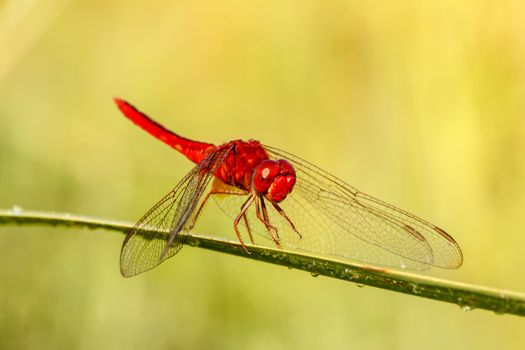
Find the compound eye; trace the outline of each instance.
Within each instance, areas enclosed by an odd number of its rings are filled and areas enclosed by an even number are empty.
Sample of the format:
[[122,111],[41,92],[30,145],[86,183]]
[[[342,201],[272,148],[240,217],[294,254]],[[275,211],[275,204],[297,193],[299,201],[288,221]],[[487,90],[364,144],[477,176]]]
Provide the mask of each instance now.
[[273,202],[277,202],[278,203],[284,200],[288,194],[292,191],[296,180],[295,175],[281,175],[276,177],[276,178],[273,182],[268,190],[266,197]]
[[257,193],[261,194],[265,194],[272,183],[275,177],[280,174],[281,168],[279,162],[274,160],[265,160],[260,163],[254,168],[253,177],[253,188]]

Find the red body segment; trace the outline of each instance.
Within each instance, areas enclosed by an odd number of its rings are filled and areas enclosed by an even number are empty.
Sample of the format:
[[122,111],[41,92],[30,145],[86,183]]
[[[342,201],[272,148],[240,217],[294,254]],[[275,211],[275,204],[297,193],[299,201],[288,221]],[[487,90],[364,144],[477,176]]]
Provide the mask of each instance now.
[[116,97],[114,100],[118,107],[124,115],[134,123],[153,136],[180,152],[193,162],[197,163],[201,162],[208,153],[216,149],[213,144],[194,141],[178,135],[167,129],[163,126],[153,120],[130,104],[123,100]]
[[252,191],[252,178],[255,167],[263,161],[269,159],[268,155],[259,142],[254,140],[245,141],[239,140],[234,140],[220,146],[218,147],[230,147],[233,143],[233,150],[227,156],[215,175],[228,185],[234,186],[242,190],[248,191]]

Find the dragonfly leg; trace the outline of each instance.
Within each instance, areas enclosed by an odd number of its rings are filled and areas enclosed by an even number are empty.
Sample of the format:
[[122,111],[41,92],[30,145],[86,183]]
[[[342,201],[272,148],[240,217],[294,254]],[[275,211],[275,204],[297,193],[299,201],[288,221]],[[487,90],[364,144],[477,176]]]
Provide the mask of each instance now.
[[[242,192],[227,188],[220,180],[215,179],[212,188],[203,200],[200,205],[189,227],[190,231],[193,228],[198,218],[202,211],[210,196],[223,194],[224,195],[246,195],[248,192]],[[251,231],[250,234],[251,237]]]
[[[270,224],[268,216],[265,205],[264,204],[264,200],[261,198],[256,198],[256,215],[259,220],[263,223],[268,230],[273,230],[277,231],[276,227]],[[261,216],[261,212],[263,213]]]
[[[256,206],[256,215],[259,220],[264,224],[268,231],[272,239],[277,246],[279,248],[283,248],[282,247],[279,240],[278,232],[277,228],[270,224],[268,215],[264,201],[264,198],[260,197],[257,197]],[[262,212],[262,217],[261,214],[261,210]]]
[[276,210],[290,225],[292,229],[296,232],[300,239],[302,239],[302,236],[298,231],[293,223],[286,214],[284,210],[277,204],[273,202],[271,202],[273,206]]
[[268,224],[270,228],[271,228],[275,231],[275,235],[279,240],[278,230],[275,226],[271,225],[270,222],[268,212],[265,204],[264,197],[260,197],[260,201],[263,217]]
[[189,227],[189,230],[191,230],[194,226],[198,218],[202,211],[210,196],[214,194],[219,194],[219,192],[214,192],[216,191],[212,189],[205,197],[201,203],[196,213],[194,218],[191,223]]
[[242,216],[246,227],[250,238],[251,243],[255,245],[252,233],[246,216],[246,212],[245,214],[244,212]]
[[240,232],[238,228],[238,224],[240,220],[245,214],[245,213],[250,206],[253,202],[256,197],[255,195],[251,195],[245,202],[242,206],[240,211],[237,216],[234,220],[234,229],[236,233],[238,239],[243,249],[246,253],[250,254],[250,253],[246,247],[241,237]]

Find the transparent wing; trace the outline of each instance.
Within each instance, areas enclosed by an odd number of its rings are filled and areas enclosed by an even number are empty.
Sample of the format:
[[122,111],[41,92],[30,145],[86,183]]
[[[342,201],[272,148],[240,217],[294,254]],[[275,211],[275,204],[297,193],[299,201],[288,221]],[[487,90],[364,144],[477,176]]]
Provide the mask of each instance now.
[[210,154],[190,171],[174,188],[140,219],[138,223],[128,232],[121,250],[120,264],[122,276],[130,277],[148,270],[156,266],[166,259],[174,255],[181,249],[186,237],[187,231],[192,225],[197,206],[209,182],[232,147],[217,150]]
[[[458,268],[462,263],[462,253],[458,245],[451,236],[438,227],[416,216],[363,193],[310,163],[286,152],[270,147],[264,146],[271,157],[287,159],[294,166],[297,173],[296,185],[290,197],[290,207],[297,219],[299,226],[303,220],[308,224],[301,226],[309,233],[316,229],[319,237],[312,243],[318,246],[320,250],[338,256],[392,266],[424,269],[431,265],[443,268]],[[311,245],[300,241],[296,244],[299,247]]]
[[[462,254],[458,245],[446,232],[430,223],[411,214],[363,193],[310,163],[288,153],[271,147],[264,146],[271,159],[287,159],[295,168],[297,177],[295,187],[285,200],[278,204],[300,234],[302,238],[293,230],[290,224],[273,206],[269,201],[265,201],[270,223],[277,228],[281,245],[286,249],[306,251],[317,254],[381,265],[421,270],[428,269],[431,265],[444,268],[458,268],[462,263]],[[256,217],[255,208],[250,208],[246,215],[246,220],[241,220],[243,236],[247,237],[248,231],[269,238],[268,230]],[[216,198],[219,205],[229,216],[234,217],[239,211],[240,206],[245,199],[240,196],[221,196]],[[272,245],[271,240],[266,240],[267,244]]]

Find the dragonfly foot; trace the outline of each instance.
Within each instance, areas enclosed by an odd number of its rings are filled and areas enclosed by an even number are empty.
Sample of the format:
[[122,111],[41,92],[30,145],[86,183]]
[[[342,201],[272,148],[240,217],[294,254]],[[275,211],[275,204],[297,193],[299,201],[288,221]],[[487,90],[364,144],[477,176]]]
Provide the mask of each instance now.
[[247,248],[243,242],[241,240],[240,244],[241,242],[241,246],[245,253],[249,254],[250,256],[251,254],[251,253]]

